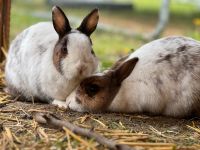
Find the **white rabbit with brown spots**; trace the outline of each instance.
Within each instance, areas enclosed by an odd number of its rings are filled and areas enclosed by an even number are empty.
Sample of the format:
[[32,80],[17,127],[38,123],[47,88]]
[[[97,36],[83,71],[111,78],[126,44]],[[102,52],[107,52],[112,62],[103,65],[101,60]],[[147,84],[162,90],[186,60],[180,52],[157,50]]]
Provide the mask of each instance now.
[[118,61],[111,69],[99,74],[95,74],[83,80],[77,90],[70,95],[67,99],[67,103],[66,104],[70,109],[81,112],[102,112],[104,111],[128,113],[148,113],[156,115],[162,115],[176,117],[185,117],[191,115],[200,115],[200,42],[197,41],[190,38],[182,37],[167,37],[149,43],[143,46],[134,52],[129,56]]
[[54,6],[52,10],[52,22],[44,22],[36,24],[26,29],[15,38],[9,49],[5,72],[7,87],[7,92],[14,96],[20,95],[24,98],[30,100],[35,98],[45,102],[50,102],[54,99],[62,101],[65,101],[66,97],[71,93],[80,82],[81,80],[95,72],[98,67],[98,60],[93,51],[90,36],[96,28],[99,16],[96,8],[88,14],[83,20],[80,26],[76,29],[72,29],[67,18],[62,10],[58,6]]

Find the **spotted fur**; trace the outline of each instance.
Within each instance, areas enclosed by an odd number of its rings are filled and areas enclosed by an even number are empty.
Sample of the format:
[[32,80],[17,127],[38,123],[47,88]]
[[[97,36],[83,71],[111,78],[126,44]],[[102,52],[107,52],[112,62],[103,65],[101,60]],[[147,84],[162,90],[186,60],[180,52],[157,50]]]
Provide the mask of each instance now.
[[[98,60],[93,51],[90,37],[85,33],[75,29],[71,29],[69,22],[63,11],[59,7],[55,6],[52,10],[52,17],[53,23],[49,22],[42,22],[34,25],[26,29],[16,37],[11,44],[8,55],[5,71],[7,86],[7,90],[11,95],[16,96],[20,94],[28,100],[30,100],[34,97],[43,101],[50,102],[55,99],[64,101],[66,98],[80,82],[81,80],[95,72],[98,66]],[[98,10],[96,9],[88,14],[93,17],[87,17],[83,22],[90,22],[94,17],[98,18]],[[95,19],[93,26],[97,25],[99,19]],[[95,28],[93,27],[88,27],[87,24],[82,26],[82,28]],[[95,29],[86,31],[92,33]]]
[[[174,117],[183,117],[191,115],[200,115],[200,42],[194,40],[190,38],[173,36],[153,41],[143,46],[131,54],[126,60],[117,62],[120,66],[116,66],[112,69],[100,74],[93,75],[83,80],[75,93],[68,97],[67,102],[69,108],[78,111],[83,112],[88,111],[93,112],[98,111],[100,112],[105,111],[129,113],[142,113],[147,112],[150,114],[171,116]],[[117,78],[116,76],[109,76],[110,73],[115,73],[118,68],[134,58],[138,58],[139,60],[135,66],[131,74],[121,83],[120,88],[109,83]],[[94,92],[92,98],[84,88],[93,84],[101,90],[96,91],[93,89],[90,90]],[[119,91],[113,97],[112,88],[119,89]],[[104,103],[104,109],[99,106],[102,101],[107,101],[107,104]],[[78,104],[76,99],[80,102]]]

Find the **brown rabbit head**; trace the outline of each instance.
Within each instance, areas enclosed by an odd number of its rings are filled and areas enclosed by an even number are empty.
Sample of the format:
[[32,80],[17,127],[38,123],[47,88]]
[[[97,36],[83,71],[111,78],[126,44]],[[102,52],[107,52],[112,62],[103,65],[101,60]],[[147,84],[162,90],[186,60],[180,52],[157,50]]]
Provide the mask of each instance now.
[[76,96],[70,101],[69,106],[70,109],[82,112],[82,111],[95,112],[101,112],[106,110],[114,99],[120,88],[122,81],[128,77],[134,68],[138,60],[138,58],[133,58],[131,59],[126,61],[119,65],[118,67],[114,64],[115,68],[109,70],[104,73],[97,74],[89,77],[83,80],[80,85],[77,89],[76,94]]

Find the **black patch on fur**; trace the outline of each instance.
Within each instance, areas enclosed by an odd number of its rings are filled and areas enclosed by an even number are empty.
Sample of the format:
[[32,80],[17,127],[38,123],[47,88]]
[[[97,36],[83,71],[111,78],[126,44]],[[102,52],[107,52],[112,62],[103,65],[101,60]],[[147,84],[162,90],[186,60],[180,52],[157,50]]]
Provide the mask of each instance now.
[[156,59],[156,63],[162,63],[164,61],[168,61],[170,63],[172,58],[175,56],[172,54],[168,54],[164,56],[163,57],[160,53],[159,56],[160,57],[157,61]]
[[156,85],[158,86],[163,85],[163,81],[161,80],[160,76],[157,76],[156,81]]
[[178,48],[177,47],[177,52],[182,52],[186,50],[187,50],[186,47],[186,45],[184,45],[182,46]]
[[46,52],[47,49],[44,45],[40,44],[39,43],[38,47],[40,54],[41,55]]
[[179,82],[183,78],[186,73],[194,72],[194,70],[200,62],[200,48],[197,44],[196,46],[187,44],[179,47],[175,49],[170,51],[170,53],[166,54],[158,54],[159,60],[158,58],[155,62],[155,65],[159,65],[161,63],[165,66],[170,69],[170,73],[167,75],[175,82]]
[[53,57],[53,61],[54,65],[59,73],[63,74],[63,71],[61,65],[61,61],[66,57],[68,53],[67,50],[65,51],[64,49],[67,49],[68,37],[66,36],[61,40],[59,40],[55,46],[54,51]]
[[25,38],[29,32],[29,30],[27,29],[25,30],[19,35],[17,37],[12,46],[15,51],[14,51],[16,56],[18,56],[19,52],[20,53],[19,49],[20,51],[21,44],[22,42]]
[[145,81],[141,79],[139,79],[136,81],[143,83],[143,84],[147,85],[149,84]]
[[13,46],[16,50],[14,51],[17,53],[18,53],[21,46],[22,38],[18,38],[15,42]]
[[167,55],[163,58],[163,60],[168,61],[170,61],[173,56],[174,55],[169,54]]
[[154,82],[160,94],[162,95],[163,81],[161,79],[160,75],[156,75],[158,76],[154,77]]

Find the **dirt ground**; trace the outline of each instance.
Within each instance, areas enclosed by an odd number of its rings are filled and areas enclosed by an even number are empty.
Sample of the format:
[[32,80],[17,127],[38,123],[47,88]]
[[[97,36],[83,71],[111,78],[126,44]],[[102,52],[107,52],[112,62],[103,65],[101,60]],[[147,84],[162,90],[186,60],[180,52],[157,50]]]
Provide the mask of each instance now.
[[[33,118],[34,112],[41,112],[46,113],[51,112],[60,118],[65,119],[81,127],[88,128],[93,128],[97,132],[115,140],[119,143],[127,144],[133,147],[141,147],[141,149],[162,150],[172,150],[176,149],[181,150],[189,150],[200,149],[200,118],[178,119],[154,116],[110,113],[104,114],[97,114],[79,113],[61,109],[51,105],[47,104],[21,102],[17,101],[10,101],[8,96],[3,92],[1,92],[0,109],[0,149],[75,149],[105,149],[107,148],[98,144],[93,140],[82,137],[77,138],[71,135],[72,134],[62,130],[49,128],[48,126],[43,126],[37,123]],[[88,144],[92,146],[89,148]]]

